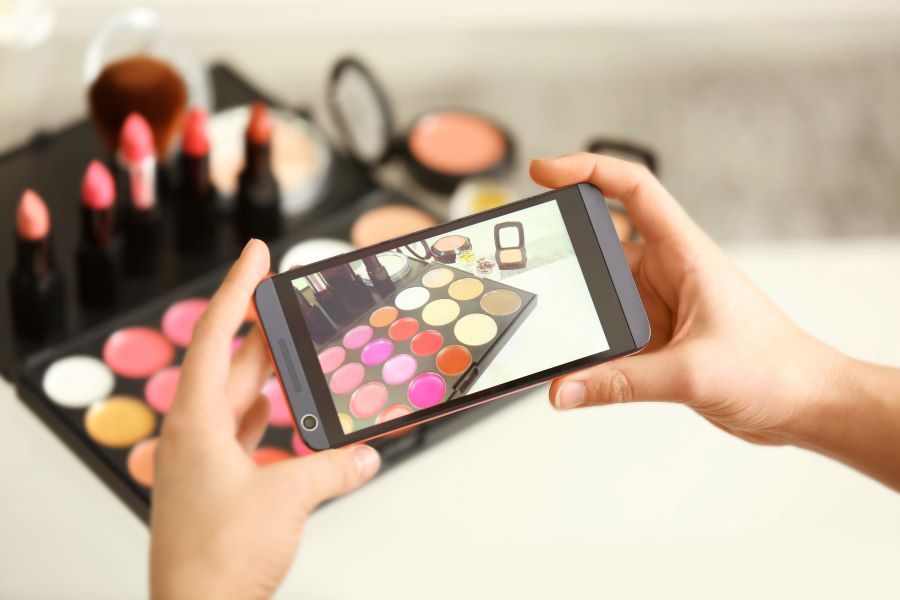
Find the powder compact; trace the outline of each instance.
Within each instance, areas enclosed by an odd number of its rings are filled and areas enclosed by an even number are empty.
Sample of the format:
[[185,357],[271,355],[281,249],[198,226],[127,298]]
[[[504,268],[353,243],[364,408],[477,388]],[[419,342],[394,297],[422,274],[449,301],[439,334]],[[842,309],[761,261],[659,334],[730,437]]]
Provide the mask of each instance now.
[[[497,265],[500,270],[518,269],[526,266],[527,260],[525,245],[524,228],[522,223],[517,221],[498,222],[494,227],[494,238],[496,249],[495,254]],[[516,232],[516,239],[515,243],[509,245],[502,243],[502,232],[512,230]]]
[[440,238],[433,243],[430,250],[435,260],[445,264],[451,264],[455,263],[460,252],[466,251],[472,249],[471,241],[467,237],[456,234],[452,234]]
[[436,109],[420,115],[397,140],[394,136],[394,122],[386,94],[369,69],[355,58],[346,58],[339,61],[334,68],[328,86],[327,99],[332,115],[350,153],[363,165],[373,169],[395,155],[402,156],[412,177],[424,186],[439,193],[449,193],[466,178],[501,175],[510,168],[513,157],[513,144],[507,131],[494,120],[471,110],[454,108]]

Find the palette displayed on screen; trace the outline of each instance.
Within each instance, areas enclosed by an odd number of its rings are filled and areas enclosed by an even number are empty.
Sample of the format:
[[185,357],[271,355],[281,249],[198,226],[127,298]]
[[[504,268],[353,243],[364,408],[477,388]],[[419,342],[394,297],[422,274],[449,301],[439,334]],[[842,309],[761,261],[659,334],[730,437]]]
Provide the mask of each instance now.
[[608,349],[608,344],[555,199],[405,246],[292,279],[298,309],[301,313],[345,434],[464,397],[470,391],[496,385]]

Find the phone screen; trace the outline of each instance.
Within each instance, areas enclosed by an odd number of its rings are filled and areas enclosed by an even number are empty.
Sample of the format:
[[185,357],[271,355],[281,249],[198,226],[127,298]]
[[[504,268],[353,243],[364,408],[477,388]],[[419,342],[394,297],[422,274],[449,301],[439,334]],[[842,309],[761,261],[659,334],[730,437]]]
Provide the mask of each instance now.
[[[405,239],[402,245],[375,248],[372,252],[351,254],[352,260],[336,259],[314,273],[304,269],[284,274],[290,279],[291,300],[281,294],[284,311],[300,317],[304,327],[293,327],[294,339],[326,428],[347,442],[370,437],[385,423],[396,420],[415,421],[414,415],[433,414],[503,392],[517,384],[563,366],[571,367],[635,349],[594,231],[576,187],[521,202],[511,207],[428,231],[426,237]],[[321,405],[323,395],[329,399],[327,408]]]

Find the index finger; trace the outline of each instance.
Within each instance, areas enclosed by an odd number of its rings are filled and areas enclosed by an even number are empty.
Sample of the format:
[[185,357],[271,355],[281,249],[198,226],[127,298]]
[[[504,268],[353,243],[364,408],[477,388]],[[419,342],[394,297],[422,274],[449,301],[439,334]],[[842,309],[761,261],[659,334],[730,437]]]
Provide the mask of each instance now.
[[582,152],[556,158],[532,160],[530,173],[535,182],[550,188],[558,188],[588,181],[599,188],[604,195],[622,202],[629,216],[642,235],[650,242],[677,234],[693,226],[693,222],[678,203],[647,168],[642,165],[606,156]]
[[244,320],[253,293],[257,285],[269,272],[269,254],[267,246],[263,242],[253,239],[245,247],[241,255],[231,268],[196,325],[183,366],[180,386],[186,389],[205,390],[202,394],[194,393],[186,394],[194,400],[198,397],[218,397],[224,394],[227,381],[231,355],[231,340]]

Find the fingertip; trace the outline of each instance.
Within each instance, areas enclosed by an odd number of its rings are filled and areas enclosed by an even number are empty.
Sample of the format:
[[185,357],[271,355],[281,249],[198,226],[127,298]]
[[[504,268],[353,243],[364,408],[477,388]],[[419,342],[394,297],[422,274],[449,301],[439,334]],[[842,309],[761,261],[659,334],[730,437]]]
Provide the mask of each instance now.
[[553,400],[554,407],[559,410],[566,410],[583,405],[586,401],[586,387],[581,381],[571,380],[562,383],[556,390]]
[[357,469],[359,481],[364,482],[372,478],[380,468],[381,462],[380,454],[373,448],[367,445],[354,445],[351,450]]

